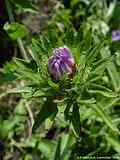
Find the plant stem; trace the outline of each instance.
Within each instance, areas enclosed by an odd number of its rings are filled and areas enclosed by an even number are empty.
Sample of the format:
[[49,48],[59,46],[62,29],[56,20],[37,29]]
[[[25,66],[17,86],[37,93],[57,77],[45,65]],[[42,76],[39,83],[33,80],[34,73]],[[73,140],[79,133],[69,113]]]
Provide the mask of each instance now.
[[[10,0],[5,0],[5,3],[8,14],[9,20],[12,24],[13,21],[14,23],[15,21],[12,11],[12,7],[9,1]],[[22,55],[23,58],[28,61],[29,60],[26,52],[22,41],[21,38],[18,38],[17,40],[18,46]]]

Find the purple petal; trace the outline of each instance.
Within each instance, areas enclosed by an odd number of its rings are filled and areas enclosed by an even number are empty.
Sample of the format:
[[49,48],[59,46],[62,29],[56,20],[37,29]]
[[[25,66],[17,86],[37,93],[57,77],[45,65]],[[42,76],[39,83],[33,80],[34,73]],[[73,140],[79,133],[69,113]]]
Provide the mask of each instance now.
[[60,63],[60,67],[62,74],[64,72],[66,67],[65,68],[65,64],[61,59]]
[[59,78],[61,75],[60,68],[59,70],[59,65],[60,64],[56,63],[54,65],[54,71],[56,79],[60,79]]
[[113,41],[117,41],[120,40],[120,30],[113,30],[112,33],[112,39]]
[[75,65],[75,62],[73,58],[68,58],[66,63],[70,66],[71,66]]
[[66,58],[70,58],[71,57],[70,50],[66,47],[63,48],[64,56]]

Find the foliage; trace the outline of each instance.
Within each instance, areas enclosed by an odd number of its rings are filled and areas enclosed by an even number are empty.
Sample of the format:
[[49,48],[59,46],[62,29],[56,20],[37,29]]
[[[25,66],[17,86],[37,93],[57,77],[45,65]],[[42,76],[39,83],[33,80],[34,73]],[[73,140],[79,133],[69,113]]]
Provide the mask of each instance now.
[[[14,95],[14,97],[18,96],[19,100],[14,108],[9,112],[6,118],[4,114],[0,115],[0,137],[5,142],[6,156],[11,157],[17,154],[18,158],[27,160],[35,158],[39,159],[58,160],[62,159],[64,160],[82,158],[89,156],[102,157],[118,157],[120,152],[119,135],[119,124],[120,88],[120,80],[119,82],[120,72],[119,68],[120,62],[119,54],[120,52],[119,48],[115,47],[117,42],[112,42],[110,35],[110,29],[109,25],[116,3],[113,1],[107,1],[71,0],[68,10],[59,1],[54,8],[55,12],[45,29],[38,35],[33,35],[28,41],[27,37],[24,43],[29,58],[28,61],[23,59],[15,58],[4,66],[0,73],[0,84],[13,82],[13,83],[17,82],[17,85],[0,94],[0,98],[2,99],[6,96]],[[60,81],[57,82],[52,79],[48,71],[47,66],[48,59],[51,55],[54,48],[66,45],[69,47],[76,63],[76,72],[74,78],[70,78],[64,74]],[[80,21],[80,25],[77,29],[73,20]],[[15,39],[21,37],[18,33]]]
[[4,28],[12,40],[15,40],[19,37],[20,38],[24,37],[27,33],[27,30],[24,25],[17,23],[12,23],[10,24],[6,24],[5,23]]

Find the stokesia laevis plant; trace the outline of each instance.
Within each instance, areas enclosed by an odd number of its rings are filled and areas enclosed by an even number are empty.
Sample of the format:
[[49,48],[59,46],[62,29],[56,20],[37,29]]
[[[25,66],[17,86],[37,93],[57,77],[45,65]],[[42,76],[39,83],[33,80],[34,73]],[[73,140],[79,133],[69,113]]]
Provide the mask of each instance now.
[[65,73],[67,73],[69,76],[70,77],[72,78],[75,72],[75,62],[73,57],[72,56],[70,51],[68,47],[64,46],[64,47],[55,48],[53,51],[53,54],[50,58],[49,56],[48,63],[48,68],[49,72],[55,81],[56,80],[60,80],[61,76]]

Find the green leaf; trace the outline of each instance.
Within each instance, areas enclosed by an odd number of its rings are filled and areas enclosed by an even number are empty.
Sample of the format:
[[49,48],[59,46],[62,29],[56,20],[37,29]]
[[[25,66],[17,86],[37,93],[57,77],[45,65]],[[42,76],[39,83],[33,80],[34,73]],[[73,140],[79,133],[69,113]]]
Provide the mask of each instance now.
[[61,154],[63,157],[66,149],[67,149],[70,138],[70,135],[68,134],[64,134],[61,140]]
[[10,131],[12,131],[15,124],[15,122],[11,120],[14,120],[11,118],[8,119],[10,120],[6,120],[2,121],[2,123],[0,125],[0,137],[5,138],[9,135]]
[[46,159],[53,160],[54,156],[54,152],[56,148],[56,144],[57,145],[55,141],[50,141],[46,139],[40,139],[39,143],[37,138],[38,145],[37,143],[37,150],[41,152],[44,156]]
[[[29,95],[30,98],[31,96],[32,98],[34,89],[32,87],[24,86],[25,87],[21,87],[10,89],[4,93],[2,93],[0,94],[0,98],[1,98],[9,94],[23,94],[24,93]],[[24,98],[25,98],[25,97],[24,96]]]
[[103,73],[106,68],[107,63],[112,60],[113,57],[111,56],[112,57],[103,58],[101,59],[96,62],[94,62],[93,66],[94,64],[94,71],[93,69],[92,74],[94,74],[98,75],[103,74]]
[[57,84],[50,80],[48,80],[48,84],[53,88],[55,89],[59,89],[59,84]]
[[16,76],[11,72],[7,73],[0,73],[0,82],[11,81],[15,80],[16,78]]
[[23,99],[19,101],[15,109],[14,114],[13,114],[10,116],[9,116],[7,120],[3,120],[1,124],[0,122],[0,137],[7,138],[5,137],[9,136],[16,126],[18,126],[23,123],[24,123],[26,112],[24,105],[24,101]]
[[116,151],[116,152],[120,153],[120,145],[119,140],[114,138],[107,135],[106,134],[106,138],[109,144],[111,144],[111,146],[113,146]]
[[97,90],[88,90],[89,93],[93,94],[97,94],[102,95],[102,96],[111,98],[115,96],[110,92],[103,91]]
[[24,160],[32,160],[32,155],[30,154],[26,154],[24,158]]
[[92,104],[96,102],[96,100],[94,98],[82,100],[83,99],[78,98],[77,101],[78,102],[81,104]]
[[18,40],[16,39],[20,38],[24,37],[27,33],[28,32],[26,27],[23,25],[16,22],[15,23],[11,23],[11,24],[6,23],[4,26],[4,28],[12,40]]
[[45,98],[45,93],[41,90],[37,90],[33,95],[33,97],[43,97],[44,96]]
[[14,112],[16,115],[26,115],[26,111],[25,104],[24,105],[25,101],[22,99],[21,99],[18,104],[17,104],[15,109]]
[[120,51],[118,51],[115,53],[116,57],[116,63],[119,67],[120,65]]
[[66,107],[64,113],[64,117],[65,115],[66,120],[70,120],[68,119],[70,118],[69,111],[72,106],[72,103],[70,102],[69,102]]
[[94,94],[99,94],[106,97],[114,97],[112,90],[109,89],[104,86],[103,86],[99,84],[91,83],[89,89],[88,87],[88,92]]
[[73,134],[65,133],[63,135],[62,133],[61,142],[61,159],[64,160],[69,160],[72,150],[71,149],[73,145],[75,142],[75,136]]
[[56,150],[54,160],[61,160],[61,138],[59,138]]
[[81,1],[79,0],[72,0],[71,3],[71,7],[73,7],[79,3]]
[[88,51],[88,55],[86,56],[86,60],[87,64],[91,64],[100,53],[101,48],[102,48],[105,43],[105,41],[103,41],[103,42],[94,46],[94,48],[92,48],[89,50]]
[[91,106],[96,112],[103,120],[110,129],[118,133],[119,132],[116,126],[113,125],[111,118],[107,113],[107,112],[104,111],[101,106],[97,104],[98,105],[93,105],[95,104],[91,105]]
[[30,12],[37,13],[37,9],[38,11],[37,6],[35,6],[35,5],[30,2],[32,1],[26,0],[12,0],[13,3],[19,8],[20,8],[25,11]]
[[54,103],[52,98],[47,98],[47,99],[44,104],[42,108],[36,117],[35,120],[33,127],[33,132],[40,126],[42,122],[44,122],[47,118],[51,117],[55,118],[54,117],[57,113],[58,112],[57,105],[58,104]]
[[78,3],[82,2],[83,3],[86,5],[89,5],[90,1],[89,3],[89,0],[72,0],[71,3],[71,7],[75,7],[73,6],[78,5]]
[[72,124],[75,132],[77,136],[80,136],[80,131],[81,127],[80,118],[79,108],[77,103],[74,103],[73,106],[72,119]]
[[13,89],[9,90],[8,93],[32,93],[33,92],[33,88],[28,86],[23,86],[25,87],[20,87]]
[[[115,91],[119,91],[120,89],[120,83],[119,76],[120,76],[117,71],[117,69],[114,63],[115,62],[110,61],[106,66],[106,68],[108,72],[111,79],[111,81]],[[101,56],[104,58],[110,57],[111,55],[109,47],[108,46],[101,49]]]

